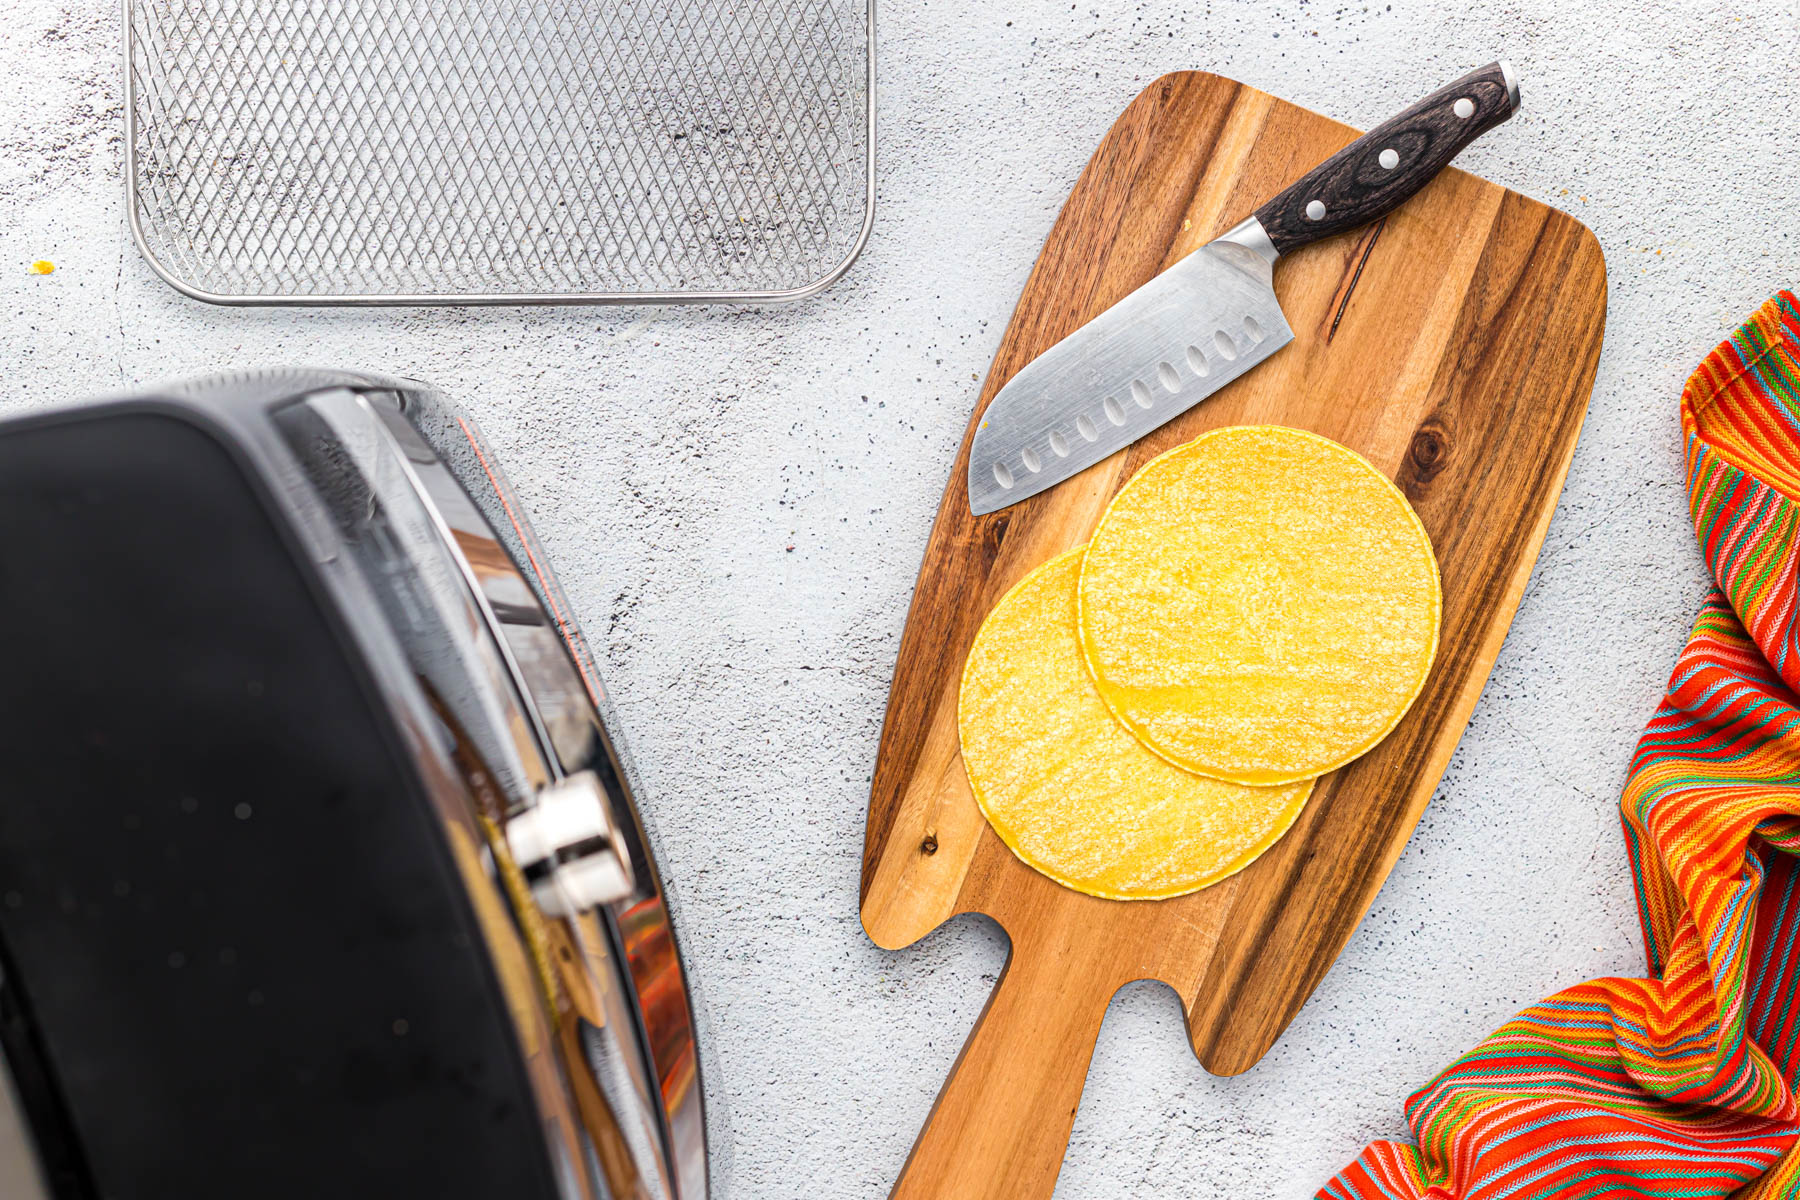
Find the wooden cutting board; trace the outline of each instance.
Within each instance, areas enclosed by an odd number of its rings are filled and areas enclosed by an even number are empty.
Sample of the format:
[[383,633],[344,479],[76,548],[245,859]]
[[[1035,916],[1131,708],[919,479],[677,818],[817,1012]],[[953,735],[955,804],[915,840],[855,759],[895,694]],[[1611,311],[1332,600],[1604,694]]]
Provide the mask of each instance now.
[[[1164,76],[1138,96],[1110,130],[1074,188],[1033,270],[979,398],[929,540],[896,666],[868,813],[860,912],[869,937],[886,949],[909,945],[958,912],[987,912],[1007,930],[1013,947],[1006,969],[913,1150],[895,1197],[1048,1197],[1054,1187],[1103,1013],[1117,988],[1136,979],[1164,980],[1182,997],[1194,1051],[1210,1072],[1233,1075],[1254,1066],[1292,1019],[1360,921],[1428,802],[1486,681],[1546,532],[1581,426],[1600,350],[1606,299],[1604,260],[1593,234],[1568,215],[1452,168],[1386,222],[1309,247],[1276,264],[1275,286],[1297,340],[1262,366],[1133,446],[1039,496],[982,518],[970,516],[964,483],[975,422],[998,389],[1032,358],[1215,235],[1357,135],[1351,128],[1215,75],[1190,71]],[[960,668],[984,614],[1028,570],[1087,540],[1109,498],[1143,462],[1211,427],[1274,422],[1309,429],[1355,448],[1394,478],[1419,512],[1438,552],[1445,591],[1441,647],[1423,693],[1393,734],[1359,761],[1320,780],[1296,825],[1243,873],[1189,896],[1154,903],[1097,900],[1061,887],[1021,864],[989,828],[974,802],[958,754],[956,702]],[[1502,126],[1490,138],[1527,136]]]

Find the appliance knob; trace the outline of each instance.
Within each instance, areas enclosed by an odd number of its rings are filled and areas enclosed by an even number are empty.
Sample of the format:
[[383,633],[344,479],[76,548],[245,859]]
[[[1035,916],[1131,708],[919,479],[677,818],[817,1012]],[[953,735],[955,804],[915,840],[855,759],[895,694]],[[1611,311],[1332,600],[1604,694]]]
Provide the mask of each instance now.
[[625,898],[635,889],[632,869],[603,787],[595,774],[587,770],[541,788],[536,805],[507,821],[506,840],[541,910],[551,918],[575,917],[593,907]]

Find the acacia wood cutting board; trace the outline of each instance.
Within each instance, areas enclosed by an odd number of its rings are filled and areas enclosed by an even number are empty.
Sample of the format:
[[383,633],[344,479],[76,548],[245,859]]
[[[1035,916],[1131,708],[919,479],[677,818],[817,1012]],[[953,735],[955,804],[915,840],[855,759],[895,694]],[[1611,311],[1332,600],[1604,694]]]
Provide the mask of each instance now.
[[[1053,1189],[1104,1009],[1119,986],[1142,977],[1168,982],[1182,998],[1194,1051],[1210,1072],[1233,1075],[1253,1066],[1289,1023],[1363,916],[1430,798],[1490,671],[1546,531],[1579,432],[1599,356],[1606,294],[1603,256],[1592,233],[1568,215],[1452,168],[1385,222],[1305,248],[1275,265],[1275,288],[1297,339],[1268,362],[1126,450],[1036,497],[979,519],[969,513],[965,480],[971,436],[987,402],[1027,361],[1220,232],[1357,135],[1351,128],[1215,75],[1186,71],[1162,77],[1137,97],[1108,133],[1073,190],[1032,272],[978,401],[928,543],[895,671],[868,812],[861,906],[864,928],[879,946],[902,948],[960,912],[990,913],[1013,941],[1008,965],[919,1138],[894,1195],[912,1197],[1048,1197]],[[1358,761],[1320,780],[1296,824],[1266,855],[1240,874],[1187,897],[1155,902],[1111,902],[1074,893],[1022,865],[990,829],[973,800],[958,753],[956,701],[961,666],[981,620],[1003,593],[1036,565],[1087,540],[1109,498],[1143,462],[1211,427],[1271,422],[1309,429],[1353,447],[1394,478],[1420,514],[1440,559],[1444,599],[1440,653],[1419,699],[1391,736]]]

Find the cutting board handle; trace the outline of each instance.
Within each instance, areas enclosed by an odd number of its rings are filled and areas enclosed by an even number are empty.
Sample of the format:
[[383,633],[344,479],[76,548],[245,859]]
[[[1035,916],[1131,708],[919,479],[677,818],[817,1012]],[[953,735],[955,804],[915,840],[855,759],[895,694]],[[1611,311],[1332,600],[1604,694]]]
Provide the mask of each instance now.
[[948,1078],[891,1195],[894,1200],[1049,1200],[1059,1172],[1103,1017],[1113,995],[1123,983],[1104,961],[1110,945],[1086,934],[1050,943],[1016,944],[1000,979]]

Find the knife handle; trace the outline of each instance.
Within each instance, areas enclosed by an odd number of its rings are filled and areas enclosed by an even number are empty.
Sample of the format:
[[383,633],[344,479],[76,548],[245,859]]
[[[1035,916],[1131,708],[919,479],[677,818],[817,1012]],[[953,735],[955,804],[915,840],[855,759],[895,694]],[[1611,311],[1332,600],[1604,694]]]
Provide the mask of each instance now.
[[1279,255],[1386,216],[1419,191],[1475,139],[1512,116],[1519,108],[1518,84],[1508,63],[1494,62],[1439,89],[1331,156],[1254,212]]

